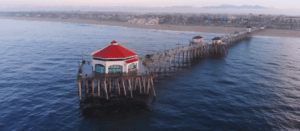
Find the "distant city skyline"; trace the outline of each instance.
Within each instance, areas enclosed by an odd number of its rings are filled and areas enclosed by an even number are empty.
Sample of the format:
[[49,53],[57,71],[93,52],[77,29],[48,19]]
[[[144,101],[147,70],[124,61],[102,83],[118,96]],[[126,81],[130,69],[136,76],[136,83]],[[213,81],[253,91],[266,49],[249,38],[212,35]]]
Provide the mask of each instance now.
[[6,0],[0,2],[0,10],[1,8],[22,7],[20,8],[27,6],[33,7],[44,6],[158,6],[162,7],[167,6],[193,6],[197,7],[212,6],[218,6],[226,4],[229,5],[241,6],[242,5],[253,5],[251,6],[257,5],[272,8],[286,9],[291,8],[296,9],[300,9],[299,4],[300,6],[300,1],[292,0],[252,0],[248,1],[234,0],[208,0],[210,1],[204,0],[162,0],[164,1],[158,0],[142,0],[144,1],[136,0],[128,0],[124,1],[116,0],[111,0],[107,1],[101,0],[84,0],[86,1],[78,0],[26,0],[28,1],[20,0]]

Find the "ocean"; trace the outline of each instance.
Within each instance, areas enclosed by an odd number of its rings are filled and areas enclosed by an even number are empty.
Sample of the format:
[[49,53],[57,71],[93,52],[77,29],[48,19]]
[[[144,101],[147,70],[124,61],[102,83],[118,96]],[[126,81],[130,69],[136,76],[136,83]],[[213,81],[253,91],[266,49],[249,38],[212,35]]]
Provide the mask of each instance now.
[[150,95],[147,103],[122,105],[115,108],[109,107],[104,110],[89,110],[84,112],[80,106],[78,95],[78,84],[76,80],[78,69],[78,62],[83,58],[91,61],[91,53],[110,44],[111,40],[117,40],[119,44],[137,52],[139,56],[157,52],[170,48],[189,44],[189,40],[194,36],[201,35],[207,40],[224,34],[215,34],[191,32],[169,31],[151,30],[109,26],[33,21],[0,19],[0,73],[0,131],[24,131],[31,130],[35,131],[44,130],[54,131],[77,130],[190,130],[239,131],[243,130],[256,131],[260,130],[265,131],[300,130],[300,105],[298,101],[300,97],[300,38],[262,37],[253,37],[251,41],[243,41],[228,50],[228,55],[220,57],[211,57],[193,60],[188,66],[173,73],[161,74],[155,78],[156,100]]

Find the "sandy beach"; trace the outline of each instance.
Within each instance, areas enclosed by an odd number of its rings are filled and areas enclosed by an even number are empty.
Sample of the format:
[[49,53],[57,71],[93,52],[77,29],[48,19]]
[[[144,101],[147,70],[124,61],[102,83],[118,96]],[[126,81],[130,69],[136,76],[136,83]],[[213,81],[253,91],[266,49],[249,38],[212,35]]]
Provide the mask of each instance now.
[[[70,23],[89,24],[102,25],[115,26],[119,26],[131,28],[152,29],[159,30],[163,30],[184,31],[200,32],[209,33],[219,33],[228,34],[233,33],[236,31],[244,30],[245,28],[225,27],[202,26],[190,26],[170,25],[145,25],[135,24],[123,22],[103,21],[92,20],[76,19],[73,18],[71,19],[48,18],[43,18],[15,17],[0,17],[0,19],[6,19],[23,20],[38,21],[59,22]],[[281,37],[293,37],[300,38],[300,31],[288,30],[268,29],[266,31],[257,33],[253,36],[262,36]]]

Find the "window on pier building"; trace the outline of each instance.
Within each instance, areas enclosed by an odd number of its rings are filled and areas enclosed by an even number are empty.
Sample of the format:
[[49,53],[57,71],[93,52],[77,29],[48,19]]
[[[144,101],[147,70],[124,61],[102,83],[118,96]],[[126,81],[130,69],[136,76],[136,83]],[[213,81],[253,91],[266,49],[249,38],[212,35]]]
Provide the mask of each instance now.
[[128,66],[129,71],[132,70],[136,69],[137,68],[136,64],[133,63]]
[[111,65],[113,66],[109,66],[108,71],[108,73],[123,72],[123,67],[120,65]]
[[105,66],[98,64],[96,64],[95,67],[95,71],[99,73],[105,73]]

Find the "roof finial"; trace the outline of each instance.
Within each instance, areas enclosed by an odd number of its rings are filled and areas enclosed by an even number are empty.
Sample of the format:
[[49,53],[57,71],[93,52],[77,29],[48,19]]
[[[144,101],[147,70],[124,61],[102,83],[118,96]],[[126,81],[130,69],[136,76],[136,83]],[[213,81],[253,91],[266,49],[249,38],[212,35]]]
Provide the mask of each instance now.
[[118,45],[118,42],[114,40],[114,41],[111,42],[111,45]]

